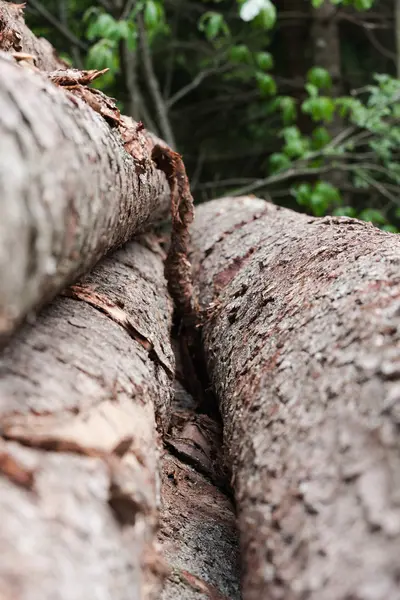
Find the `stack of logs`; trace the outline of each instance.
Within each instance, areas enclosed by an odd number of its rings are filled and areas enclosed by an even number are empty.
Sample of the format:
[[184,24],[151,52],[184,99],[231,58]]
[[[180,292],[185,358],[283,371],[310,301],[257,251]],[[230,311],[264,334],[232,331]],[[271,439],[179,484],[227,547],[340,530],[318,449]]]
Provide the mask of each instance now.
[[[400,237],[351,218],[311,218],[251,197],[217,199],[198,208],[191,230],[190,258],[174,238],[169,246],[164,225],[172,203],[173,236],[183,227],[178,213],[184,199],[177,175],[154,160],[154,148],[164,149],[173,166],[176,155],[131,119],[121,116],[114,101],[89,85],[102,72],[73,70],[63,63],[46,41],[35,38],[25,25],[21,6],[0,1],[0,556],[0,600],[240,600],[400,600]],[[193,317],[188,325],[179,313],[181,285],[163,274],[167,246],[177,251],[186,284],[191,258],[194,298],[182,298],[182,307],[190,303]],[[204,387],[204,394],[196,394],[193,377]]]

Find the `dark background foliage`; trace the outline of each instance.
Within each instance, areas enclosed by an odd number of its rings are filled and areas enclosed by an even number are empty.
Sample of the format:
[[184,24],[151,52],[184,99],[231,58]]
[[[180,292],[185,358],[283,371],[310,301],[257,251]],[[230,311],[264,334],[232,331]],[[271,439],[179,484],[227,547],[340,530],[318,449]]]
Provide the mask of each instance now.
[[27,0],[27,21],[36,33],[49,39],[63,56],[76,67],[110,69],[96,84],[118,100],[123,111],[139,120],[182,153],[190,176],[195,199],[199,202],[226,194],[254,193],[284,205],[317,215],[343,214],[368,220],[385,229],[397,232],[400,225],[400,82],[397,78],[400,71],[400,0],[274,0],[209,0]]

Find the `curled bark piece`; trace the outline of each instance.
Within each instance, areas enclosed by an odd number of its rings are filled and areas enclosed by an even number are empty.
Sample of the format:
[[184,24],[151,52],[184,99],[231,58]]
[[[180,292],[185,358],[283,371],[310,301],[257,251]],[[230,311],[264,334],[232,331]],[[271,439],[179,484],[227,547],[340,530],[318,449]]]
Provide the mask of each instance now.
[[223,420],[226,452],[233,471],[233,482],[238,506],[243,560],[243,592],[245,600],[273,599],[298,600],[382,600],[400,598],[399,569],[400,541],[400,439],[398,434],[400,398],[400,236],[380,231],[369,224],[346,218],[312,218],[251,198],[228,198],[200,206],[192,233],[194,267],[199,288],[200,304],[206,315],[203,337],[209,372],[218,396]]
[[118,600],[157,599],[166,570],[154,545],[159,497],[158,460],[161,433],[168,427],[169,407],[174,359],[168,339],[172,312],[160,256],[142,245],[133,242],[103,261],[66,296],[59,297],[38,316],[35,324],[22,327],[0,356],[0,510],[7,524],[0,528],[0,597],[18,600],[81,600],[94,597]]
[[[169,197],[168,184],[151,159],[151,143],[136,124],[128,126],[110,99],[80,84],[73,85],[74,93],[57,88],[39,73],[34,73],[17,65],[5,54],[0,59],[0,200],[2,217],[0,223],[0,342],[4,341],[29,312],[50,299],[63,287],[92,267],[107,251],[122,244],[150,220],[162,218],[168,212]],[[85,103],[78,95],[85,95]]]
[[194,312],[193,299],[193,285],[191,264],[188,258],[189,250],[189,227],[194,217],[194,205],[189,183],[184,164],[181,156],[167,147],[157,144],[152,151],[152,158],[158,169],[165,173],[170,187],[172,227],[171,241],[165,264],[165,271],[169,290],[181,317],[192,318]]

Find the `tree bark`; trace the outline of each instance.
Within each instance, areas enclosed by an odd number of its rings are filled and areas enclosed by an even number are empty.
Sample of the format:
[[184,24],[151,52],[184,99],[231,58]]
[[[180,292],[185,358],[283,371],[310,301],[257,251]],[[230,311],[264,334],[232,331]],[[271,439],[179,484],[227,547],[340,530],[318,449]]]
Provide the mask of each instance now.
[[311,218],[249,197],[214,201],[199,208],[192,232],[193,258],[201,306],[206,312],[203,334],[205,354],[211,378],[218,396],[224,425],[224,440],[238,507],[243,563],[243,591],[245,600],[273,599],[298,600],[370,600],[399,599],[400,511],[400,444],[398,432],[400,415],[400,237],[379,230],[366,223],[346,218]]
[[[165,176],[157,170],[151,159],[152,143],[149,136],[141,132],[134,124],[121,128],[126,123],[106,97],[90,92],[86,86],[66,86],[69,91],[58,88],[43,75],[17,65],[4,53],[0,58],[0,199],[2,217],[0,223],[0,341],[4,341],[29,312],[50,299],[66,285],[88,270],[109,250],[122,244],[149,221],[166,216],[169,203],[169,191]],[[82,94],[91,105],[81,100]],[[77,89],[81,97],[75,96]]]
[[67,291],[38,316],[36,323],[22,327],[0,356],[0,511],[3,516],[0,537],[0,597],[16,600],[85,600],[89,598],[123,600],[158,598],[166,569],[154,546],[160,490],[157,464],[163,430],[167,428],[174,363],[169,337],[172,308],[167,291],[160,251],[133,242],[102,261],[93,272]]
[[34,55],[36,65],[40,70],[50,71],[69,66],[58,57],[55,50],[49,42],[43,38],[36,38],[25,24],[23,14],[24,4],[16,4],[2,0],[0,0],[0,49],[4,51],[13,52],[21,52]]
[[[217,421],[197,412],[197,403],[181,384],[175,381],[175,396],[171,406],[171,419],[169,431],[164,439],[166,447],[162,457],[162,484],[159,541],[163,555],[169,566],[169,574],[160,600],[240,600],[240,572],[237,529],[234,510],[231,500],[222,488],[223,478],[217,467],[222,463],[221,450],[221,425]],[[177,379],[180,367],[178,356],[177,365]]]

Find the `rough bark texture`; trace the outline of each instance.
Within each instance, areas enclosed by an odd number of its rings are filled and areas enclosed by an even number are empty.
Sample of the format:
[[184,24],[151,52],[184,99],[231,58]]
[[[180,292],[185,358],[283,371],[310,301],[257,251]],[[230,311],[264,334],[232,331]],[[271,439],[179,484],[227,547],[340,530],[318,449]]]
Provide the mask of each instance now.
[[0,512],[3,516],[0,534],[0,597],[16,600],[110,600],[158,599],[161,581],[166,572],[153,543],[156,528],[160,489],[157,463],[160,445],[160,435],[168,426],[169,408],[174,362],[169,336],[172,307],[168,296],[161,257],[139,243],[132,243],[102,261],[90,275],[68,290],[39,315],[34,325],[24,325],[0,356]]
[[16,4],[0,0],[0,49],[9,52],[21,52],[32,55],[35,61],[35,65],[40,69],[49,71],[68,66],[57,55],[54,49],[48,41],[43,38],[36,38],[25,24],[23,14],[24,4]]
[[400,598],[400,324],[400,236],[380,231],[371,225],[348,218],[311,218],[248,197],[214,201],[198,209],[192,235],[194,265],[202,308],[207,309],[203,337],[209,371],[219,399],[224,425],[224,442],[233,473],[233,481],[238,507],[244,572],[243,593],[246,600],[272,599],[299,600],[396,600]]
[[[151,144],[148,137],[138,130],[133,139],[124,140],[116,128],[110,126],[103,117],[79,98],[45,80],[41,73],[34,73],[17,65],[3,54],[0,58],[0,199],[2,217],[0,223],[0,340],[8,335],[28,312],[53,296],[64,286],[89,269],[109,250],[122,244],[152,218],[159,218],[169,207],[169,189],[164,175],[157,170],[151,159]],[[74,86],[81,94],[85,92],[85,86]]]
[[162,494],[159,539],[163,555],[169,565],[170,573],[160,600],[240,600],[240,574],[238,544],[235,515],[231,501],[220,488],[221,479],[218,469],[221,458],[221,425],[206,416],[196,413],[196,402],[180,383],[176,381],[170,428],[165,440],[166,448],[162,458]]

